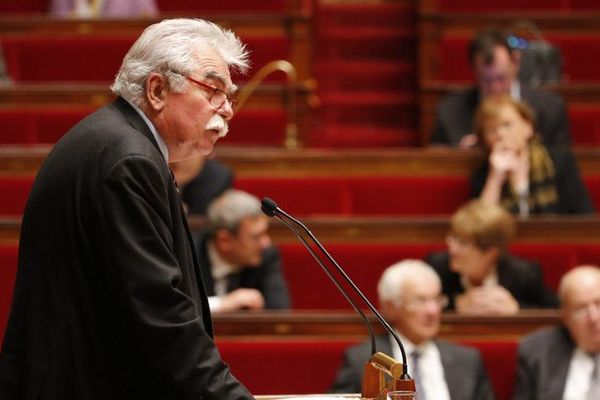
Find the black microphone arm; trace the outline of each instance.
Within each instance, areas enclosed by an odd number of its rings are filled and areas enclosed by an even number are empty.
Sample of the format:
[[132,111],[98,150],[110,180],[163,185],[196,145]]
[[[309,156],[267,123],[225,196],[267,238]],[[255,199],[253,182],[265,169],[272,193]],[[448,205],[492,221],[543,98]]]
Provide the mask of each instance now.
[[408,377],[407,356],[403,345],[397,334],[385,319],[381,315],[352,280],[313,234],[304,224],[281,209],[274,201],[266,197],[262,201],[262,210],[266,215],[277,218],[285,224],[297,235],[313,256],[319,263],[329,277],[344,296],[358,313],[363,317],[368,327],[371,338],[372,350],[372,354],[375,353],[375,348],[374,337],[371,324],[361,310],[360,310],[335,278],[316,255],[313,250],[295,228],[285,220],[287,218],[301,228],[312,240],[326,257],[342,276],[347,283],[351,286],[354,291],[374,314],[378,320],[392,336],[399,346],[402,355],[403,375]]

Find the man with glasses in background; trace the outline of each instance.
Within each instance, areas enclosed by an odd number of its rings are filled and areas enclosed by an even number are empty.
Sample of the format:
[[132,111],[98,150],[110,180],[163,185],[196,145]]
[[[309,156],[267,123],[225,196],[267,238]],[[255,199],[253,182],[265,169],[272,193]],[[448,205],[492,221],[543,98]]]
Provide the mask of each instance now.
[[208,155],[219,138],[226,135],[228,122],[233,116],[233,85],[229,69],[245,71],[249,63],[245,47],[232,32],[200,19],[171,19],[149,26],[128,51],[111,88],[117,99],[79,122],[55,145],[39,171],[24,212],[21,233],[17,279],[12,307],[0,359],[0,399],[92,400],[157,399],[249,400],[254,398],[230,372],[215,346],[210,311],[190,233],[177,186],[167,163]]
[[596,266],[580,266],[566,273],[561,280],[559,288],[559,295],[561,306],[562,325],[544,329],[526,336],[521,342],[518,352],[517,382],[515,390],[515,400],[600,400],[600,269]]
[[[405,260],[386,268],[378,283],[378,294],[381,310],[402,341],[408,357],[409,373],[414,378],[419,400],[486,400],[494,398],[493,391],[478,350],[464,346],[449,343],[434,339],[440,328],[441,313],[448,300],[441,292],[441,283],[437,275],[430,266],[419,260]],[[370,342],[351,347],[345,352],[342,366],[338,373],[331,390],[337,393],[360,393],[365,365],[370,358]],[[384,353],[398,360],[402,360],[400,350],[397,344],[389,334],[376,336],[377,351]]]
[[451,219],[451,231],[446,240],[448,250],[431,254],[425,260],[433,267],[440,277],[443,286],[442,291],[449,299],[448,309],[455,310],[460,313],[485,315],[496,314],[508,315],[517,313],[521,308],[547,308],[557,307],[558,303],[555,294],[545,286],[540,266],[509,254],[508,245],[515,233],[515,222],[513,217],[499,205],[489,204],[480,200],[472,200],[456,212]]

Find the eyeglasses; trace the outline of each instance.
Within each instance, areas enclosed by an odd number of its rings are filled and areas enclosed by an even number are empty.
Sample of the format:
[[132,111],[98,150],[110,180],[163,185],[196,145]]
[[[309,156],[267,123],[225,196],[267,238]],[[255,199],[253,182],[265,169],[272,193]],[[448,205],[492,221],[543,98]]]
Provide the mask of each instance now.
[[443,309],[447,306],[449,301],[447,296],[442,295],[435,297],[417,297],[406,301],[404,306],[408,309],[413,310],[421,310],[425,308],[428,304],[433,304],[441,309]]
[[574,308],[571,312],[572,317],[577,320],[581,321],[590,316],[592,311],[597,315],[600,313],[600,301],[596,301]]
[[446,243],[449,247],[452,246],[457,246],[464,247],[469,246],[474,244],[475,243],[471,240],[467,240],[469,239],[462,238],[454,234],[448,234],[446,238]]
[[225,92],[213,86],[197,80],[192,78],[188,76],[185,76],[188,80],[194,83],[210,92],[209,103],[218,110],[224,105],[226,101],[228,102],[233,109],[237,104],[237,100],[231,97]]

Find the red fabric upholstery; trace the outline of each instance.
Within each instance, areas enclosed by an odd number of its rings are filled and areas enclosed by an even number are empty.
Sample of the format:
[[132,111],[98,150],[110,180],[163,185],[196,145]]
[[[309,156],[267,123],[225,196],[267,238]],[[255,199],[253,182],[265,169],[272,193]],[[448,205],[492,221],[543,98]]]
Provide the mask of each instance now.
[[242,177],[236,178],[235,187],[249,192],[260,198],[270,197],[291,213],[304,215],[311,214],[348,214],[350,210],[350,195],[349,188],[342,179],[336,178],[259,178]]
[[246,109],[242,108],[230,122],[230,132],[225,138],[218,142],[223,145],[241,145],[280,146],[284,143],[287,118],[285,110],[281,109]]
[[96,82],[109,82],[113,80],[125,54],[134,41],[136,37],[128,35],[116,36],[66,36],[28,35],[26,36],[7,36],[2,39],[2,45],[4,49],[8,72],[15,81],[73,81]]
[[275,341],[241,341],[217,340],[217,345],[224,360],[230,365],[232,373],[255,395],[268,394],[298,394],[325,393],[333,381],[336,373],[341,364],[343,351],[357,341],[319,341],[295,340]]
[[[137,37],[136,35],[110,35],[94,36],[80,35],[70,36],[25,35],[21,36],[4,36],[1,41],[9,74],[16,81],[68,81],[91,82],[111,82],[118,71],[124,56]],[[283,37],[262,37],[254,36],[243,39],[252,55],[252,68],[248,76],[249,77],[265,64],[276,59],[290,59],[290,44],[288,39]],[[282,74],[275,74],[267,80],[283,80]]]
[[[436,245],[424,245],[420,244],[410,245],[378,244],[336,244],[328,245],[324,243],[326,248],[373,304],[377,304],[376,285],[384,269],[396,262],[408,258],[422,259],[428,252],[444,248],[442,244]],[[288,282],[293,309],[350,309],[351,307],[304,247],[299,243],[280,245],[285,278]],[[367,309],[362,303],[358,302],[360,308]],[[343,279],[336,274],[339,280]]]
[[18,216],[23,213],[27,199],[33,183],[33,177],[9,177],[0,177],[0,193],[3,193],[0,197],[0,215],[7,215]]
[[583,179],[585,185],[588,191],[592,201],[596,209],[596,210],[600,210],[600,176],[584,176]]
[[18,251],[18,247],[9,245],[0,245],[0,342],[1,342],[4,334],[11,306],[14,287],[14,283],[16,278]]
[[236,187],[250,192],[261,198],[265,196],[272,198],[288,211],[297,214],[389,215],[450,214],[469,199],[468,177],[459,176],[425,176],[421,177],[380,177],[298,178],[259,178],[243,177],[236,180]]
[[472,346],[480,350],[485,366],[495,391],[497,400],[507,400],[512,399],[516,376],[517,354],[518,342],[514,341],[497,341],[466,341],[461,343]]
[[[225,361],[229,364],[234,375],[249,388],[253,394],[305,394],[324,393],[331,384],[341,363],[344,350],[356,342],[348,341],[273,340],[247,341],[217,340],[217,344]],[[491,380],[498,400],[507,400],[511,398],[515,381],[517,341],[470,341],[462,343],[479,349]]]
[[[4,134],[0,136],[0,144],[53,144],[65,133],[80,120],[90,113],[94,111],[94,108],[85,107],[69,108],[50,106],[21,109],[0,109],[0,121]],[[242,109],[230,123],[231,133],[221,143],[225,144],[275,146],[280,146],[284,140],[286,121],[285,111],[281,109]]]
[[2,135],[0,135],[0,140],[1,144],[33,144],[37,142],[37,131],[38,127],[36,122],[26,111],[20,110],[2,110],[0,113],[0,126],[2,126]]
[[581,245],[562,244],[556,243],[523,243],[511,246],[511,252],[516,255],[529,260],[539,263],[542,268],[545,283],[554,290],[557,290],[560,279],[567,271],[577,265],[578,256],[577,255]]
[[0,144],[53,144],[74,125],[81,119],[94,110],[87,107],[77,108],[58,108],[52,107],[17,109],[0,109],[0,124],[6,134],[0,137]]
[[[380,244],[376,243],[350,244],[337,243],[324,245],[329,252],[337,261],[372,303],[377,304],[377,283],[384,269],[396,262],[409,258],[421,259],[430,252],[441,250],[445,248],[440,237],[440,244]],[[284,274],[289,286],[293,309],[350,309],[350,306],[304,247],[299,243],[280,244]],[[511,246],[511,253],[539,264],[542,269],[544,280],[548,287],[556,291],[561,277],[575,266],[587,263],[600,265],[600,247],[594,244],[544,243],[519,243]],[[310,281],[310,290],[306,285]],[[360,303],[361,308],[367,308]]]
[[396,214],[400,215],[429,214],[451,214],[470,198],[470,190],[468,178],[461,176],[430,176],[426,177],[371,177],[353,180],[351,184],[352,202],[352,214],[359,215],[381,215]]
[[572,140],[575,145],[589,145],[596,146],[600,145],[600,106],[595,104],[591,105],[585,104],[570,104],[568,108],[568,112],[570,123],[570,131]]

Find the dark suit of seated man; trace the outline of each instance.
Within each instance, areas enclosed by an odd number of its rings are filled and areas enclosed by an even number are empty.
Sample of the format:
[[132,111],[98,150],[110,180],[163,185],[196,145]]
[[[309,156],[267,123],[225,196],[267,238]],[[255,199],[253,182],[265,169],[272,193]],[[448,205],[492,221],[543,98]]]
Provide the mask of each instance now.
[[[441,311],[447,299],[441,294],[441,284],[439,278],[430,266],[419,260],[405,260],[387,268],[380,279],[378,286],[378,294],[383,313],[401,338],[408,357],[409,373],[415,380],[419,398],[442,400],[488,400],[494,398],[493,391],[478,350],[434,339],[439,331]],[[343,364],[338,373],[331,390],[338,393],[356,393],[361,391],[364,368],[370,357],[370,343],[364,343],[349,348],[344,355]],[[388,335],[378,335],[376,339],[377,350],[391,356],[397,360],[401,360],[400,350],[396,342]]]
[[521,342],[518,352],[517,380],[515,388],[515,400],[585,400],[600,399],[600,269],[595,266],[580,266],[566,273],[561,280],[559,287],[563,325],[544,329],[526,336]]
[[471,43],[469,49],[469,56],[477,86],[461,92],[450,93],[439,102],[436,113],[436,117],[430,139],[430,143],[436,145],[447,145],[459,147],[470,147],[476,144],[478,138],[473,132],[473,122],[475,113],[481,101],[489,96],[504,93],[509,94],[516,100],[520,100],[527,104],[534,110],[536,117],[536,127],[545,146],[568,146],[570,142],[569,124],[565,104],[562,98],[555,94],[521,84],[518,79],[519,63],[518,53],[509,48],[506,35],[496,29],[487,29],[478,33]]
[[443,293],[449,297],[448,308],[464,314],[500,314],[507,315],[517,313],[520,308],[550,308],[559,306],[556,295],[545,286],[541,269],[538,265],[511,255],[506,250],[508,244],[515,232],[515,222],[512,216],[499,205],[488,204],[481,200],[473,200],[458,210],[451,218],[451,232],[447,239],[448,251],[429,255],[426,260],[439,275],[443,285]]
[[228,190],[209,205],[207,212],[207,230],[198,234],[197,246],[202,278],[208,295],[211,312],[216,313],[248,309],[285,309],[291,307],[287,287],[281,269],[281,263],[278,250],[272,244],[268,232],[268,218],[262,213],[259,199],[245,192],[237,190]]

